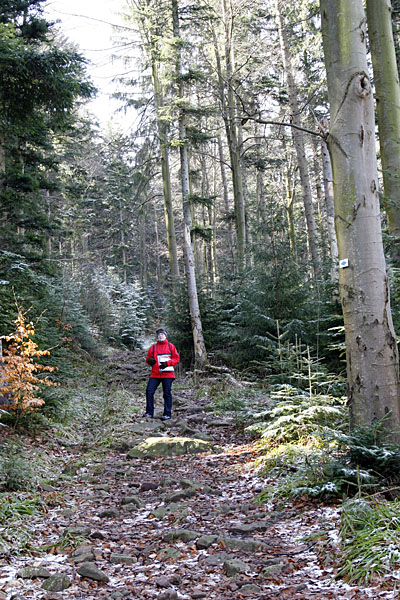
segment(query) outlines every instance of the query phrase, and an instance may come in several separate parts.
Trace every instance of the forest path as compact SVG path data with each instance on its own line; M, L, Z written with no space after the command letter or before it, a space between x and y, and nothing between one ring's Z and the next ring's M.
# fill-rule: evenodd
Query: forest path
M333 580L330 570L321 570L313 548L301 538L323 527L334 532L338 514L336 508L300 503L276 510L273 506L256 505L254 498L265 482L258 478L254 465L257 454L256 447L227 416L217 417L210 411L209 397L197 397L189 384L174 392L174 418L165 425L159 419L147 420L140 417L143 411L143 377L148 373L134 360L118 369L119 377L128 377L135 392L132 399L140 412L127 421L106 449L100 453L78 447L64 451L64 472L69 475L57 490L48 489L48 509L46 515L31 516L30 524L36 533L31 545L42 549L42 554L12 558L0 568L0 600L80 598L86 599L127 599L192 600L196 599L235 600L241 598L307 600L393 598L392 593L381 589L359 589ZM217 449L202 454L130 459L127 450L141 440L153 435L169 437L198 435L209 438ZM159 392L156 407L161 415L162 400Z

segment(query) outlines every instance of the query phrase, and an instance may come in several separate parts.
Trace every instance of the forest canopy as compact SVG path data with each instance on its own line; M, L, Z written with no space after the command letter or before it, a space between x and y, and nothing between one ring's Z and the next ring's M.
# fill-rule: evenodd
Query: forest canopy
M44 0L6 0L0 6L0 334L8 334L16 317L16 304L30 310L40 345L56 348L50 360L63 362L76 349L101 354L99 342L133 349L140 348L149 328L161 323L168 325L186 365L224 364L257 378L275 378L282 370L282 348L303 345L332 372L346 374L351 418L357 424L390 414L395 428L400 416L396 331L399 325L399 199L398 194L399 144L392 144L393 131L398 132L398 13L383 1L381 14L374 2L346 4L346 18L341 20L335 2L302 2L223 0L202 2L127 0L124 9L125 25L115 28L115 43L125 48L126 75L120 76L118 98L137 114L135 131L101 130L83 107L95 93L84 56L61 36L59 26L44 18ZM375 136L375 117L378 121L379 139Z

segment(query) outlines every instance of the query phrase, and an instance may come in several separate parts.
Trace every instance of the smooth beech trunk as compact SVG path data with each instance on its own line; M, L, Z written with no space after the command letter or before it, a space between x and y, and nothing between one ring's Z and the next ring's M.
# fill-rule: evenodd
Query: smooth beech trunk
M159 22L162 8L160 4L154 3L150 0L128 0L127 4L132 8L140 25L142 39L151 68L157 126L160 148L161 170L163 187L164 211L172 286L175 293L179 275L179 267L172 196L169 157L169 138L168 133L169 125L165 117L166 109L164 99L164 89L160 72L162 64L160 60L163 29Z
M331 262L331 279L333 283L338 284L339 274L338 248L335 227L334 203L333 180L331 160L328 148L324 140L322 146L322 157L323 179L325 195L325 206L330 254Z
M189 175L189 163L188 156L185 111L183 106L184 98L184 85L182 76L179 23L178 0L172 0L173 31L176 42L176 73L179 90L179 130L182 196L184 223L183 233L184 237L185 270L186 274L189 308L194 346L195 362L198 367L207 362L207 355L204 341L198 297L193 250L191 240L191 234L192 222L190 200Z
M367 16L369 37L374 75L381 159L383 176L384 194L384 204L387 217L390 236L390 247L391 255L396 267L400 268L400 89L392 27L391 10L391 0L366 0Z
M340 261L348 260L348 266L340 265L339 286L344 318L347 360L348 394L352 426L368 424L388 414L388 425L392 430L394 439L400 442L400 434L395 432L400 423L398 354L390 306L390 296L382 240L378 188L378 178L376 154L374 109L366 56L365 14L362 0L320 0L324 51L327 74L331 129L327 140L333 167L335 218Z

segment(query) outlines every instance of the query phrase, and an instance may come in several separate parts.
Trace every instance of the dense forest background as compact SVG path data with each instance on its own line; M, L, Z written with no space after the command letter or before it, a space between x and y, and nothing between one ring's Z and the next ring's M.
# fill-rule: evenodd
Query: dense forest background
M306 553L314 547L319 576L382 586L376 597L396 597L399 577L400 391L398 335L400 328L400 125L399 42L400 0L302 0L126 0L123 26L115 27L114 39L117 56L124 55L117 96L127 114L135 113L135 129L123 134L115 127L101 128L87 108L96 91L88 75L86 58L64 35L61 27L44 17L45 0L1 0L0 9L0 375L0 553L9 562L52 552L70 556L89 539L91 528L58 530L65 516L72 526L91 515L91 527L108 526L103 554L90 553L89 560L102 560L110 574L125 572L109 560L111 549L133 553L117 560L140 568L136 598L148 585L153 598L165 584L143 575L149 560L172 570L177 554L158 554L148 539L150 528L160 544L160 526L149 526L148 497L158 508L172 499L157 495L157 487L188 488L202 533L211 508L228 498L241 503L213 513L215 532L220 533L222 520L234 535L281 536L275 557L286 557L278 566L292 586L291 563L304 567L295 597L306 598L303 583L313 579ZM148 370L144 355L158 327L166 328L181 357L174 386L174 417L166 424L142 415ZM200 459L138 456L138 446L160 440L168 446L190 435L193 444L203 443ZM262 564L271 548L257 545L257 566L264 591L275 578L275 562L269 575ZM91 575L74 568L72 578L60 583L63 590L73 583L80 597ZM164 513L169 527L194 522L186 508ZM124 497L131 486L148 496L127 500L138 521L125 521ZM243 513L243 528L231 529L245 497L256 522ZM194 544L182 559L186 578L192 575ZM22 576L12 566L6 575L11 586L23 587ZM212 537L210 552L227 548L225 538ZM269 522L260 526L253 502L260 504ZM214 586L214 578L200 570L197 583ZM342 598L374 596L346 589ZM204 513L196 495L208 489ZM239 590L224 579L223 594ZM243 586L249 570L245 563L240 571ZM221 565L212 563L223 580ZM100 513L98 501L110 511ZM208 591L192 597L211 597Z
M140 347L146 334L160 324L167 326L186 367L204 361L192 323L200 317L201 341L211 362L228 365L251 376L275 380L292 371L292 356L309 356L335 374L345 373L343 316L338 293L339 263L334 221L332 169L326 143L329 126L329 109L319 4L311 0L302 3L274 1L249 3L240 1L167 3L129 0L126 5L126 26L115 30L115 44L125 46L127 75L122 78L120 98L140 116L138 129L125 136L114 130L102 131L85 111L85 102L96 93L85 72L85 59L42 14L43 0L6 0L0 8L1 73L0 78L0 200L0 332L4 335L13 330L18 305L36 325L36 341L42 348L52 348L50 363L62 367L78 348L98 356L103 342L132 349ZM392 314L399 330L397 232L390 225L383 193L381 218L392 297ZM394 2L392 20L396 48L398 10ZM197 306L192 308L194 283Z

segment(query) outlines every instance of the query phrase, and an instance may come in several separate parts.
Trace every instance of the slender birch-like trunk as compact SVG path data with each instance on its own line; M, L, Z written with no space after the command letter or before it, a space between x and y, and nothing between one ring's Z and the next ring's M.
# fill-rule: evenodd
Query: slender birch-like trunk
M334 200L332 166L328 148L324 140L322 146L322 158L323 178L325 197L325 202L326 220L329 244L331 263L331 279L333 283L338 284L339 278L338 248L335 227Z
M175 289L176 282L179 277L179 268L173 208L169 162L168 143L168 137L166 125L162 117L163 99L157 63L155 58L152 56L152 72L158 131L160 143L160 149L161 167L163 186L164 208L164 212L167 236L167 241L173 289Z
M318 210L318 219L317 219L319 234L319 244L322 262L325 263L327 258L327 252L326 233L324 225L325 223L325 206L321 175L321 145L319 140L316 136L312 136L313 160L314 179Z
M158 226L157 215L155 203L152 203L152 205L154 216L154 230L155 234L156 264L157 291L159 297L160 299L162 295L161 272L160 249Z
M125 218L124 220L122 201L119 197L119 213L120 237L121 253L123 276L123 280L126 285L127 282L127 258L126 251L125 228Z
M4 179L6 170L5 147L5 142L4 133L1 126L0 127L0 189L2 189L4 183Z
M346 342L348 394L352 426L368 424L387 415L388 425L393 431L393 438L400 442L400 434L395 431L400 425L399 376L397 347L390 306L390 294L382 242L375 140L375 125L373 101L366 56L365 14L362 0L343 1L320 0L324 52L327 74L331 129L328 139L334 177L335 218L340 262L339 286L344 318Z
M156 110L156 118L160 149L161 170L163 186L164 211L169 259L173 290L176 291L176 283L179 277L179 267L174 218L171 185L168 146L168 124L165 118L165 110L163 88L160 75L160 41L162 37L162 32L158 20L161 7L153 5L151 0L127 0L128 5L132 7L140 24L143 39L151 69L154 94L154 102Z
M384 191L384 204L387 217L390 240L390 253L396 267L400 268L400 124L400 88L393 35L391 13L391 0L367 0L366 5L367 10L368 30L374 75L380 149L380 154L382 166Z
M240 151L236 121L236 106L232 87L233 83L232 52L232 36L231 25L227 13L226 0L222 0L222 12L224 28L225 43L224 47L225 59L226 83L224 81L221 58L218 46L217 37L214 30L212 30L214 49L216 59L219 93L223 118L224 122L229 153L232 176L236 235L237 247L237 259L239 271L243 271L244 265L246 246L246 230L245 207L243 184L240 156Z
M296 151L304 204L309 246L313 265L314 275L318 276L320 272L320 258L312 198L309 174L305 150L304 133L298 129L292 127L292 135L294 144ZM282 58L287 85L287 89L291 116L291 120L294 125L301 126L300 111L297 99L298 95L295 82L283 15L283 4L282 0L275 0L276 9L278 21L278 27Z
M292 258L297 259L296 240L296 234L294 220L294 212L295 190L295 183L291 177L291 165L286 162L284 175L285 179L286 195L286 201L285 208L288 224L289 241L290 251Z
M223 187L223 195L225 214L228 219L230 215L229 195L228 192L228 186L225 165L225 161L222 142L221 135L218 135L218 147L220 167L222 185ZM229 253L234 265L234 241L233 237L232 224L229 218L228 225L228 239Z
M187 146L186 124L185 113L183 105L184 95L184 86L182 75L179 20L178 5L178 0L171 0L173 23L173 32L176 43L176 74L179 90L178 96L180 101L179 116L179 129L181 176L183 211L184 221L184 239L185 267L191 324L194 345L195 363L200 366L207 361L207 355L204 341L197 289L193 251L191 241L191 231L192 223L190 201L189 178L189 164Z

